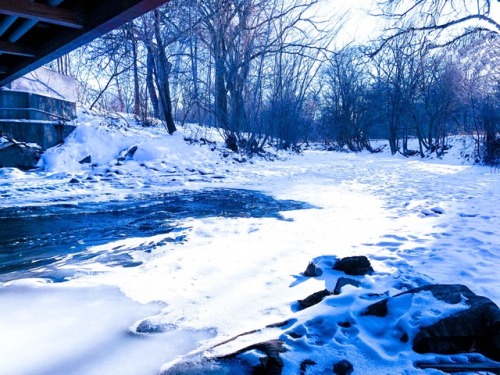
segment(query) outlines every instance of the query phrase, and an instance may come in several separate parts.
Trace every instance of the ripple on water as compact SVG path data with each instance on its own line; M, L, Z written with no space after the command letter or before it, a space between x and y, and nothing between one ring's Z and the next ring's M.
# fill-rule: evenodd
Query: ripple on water
M199 191L183 191L167 194L144 196L138 198L96 203L92 202L73 204L63 197L57 204L41 206L0 208L0 276L14 271L27 270L48 265L69 254L81 254L86 248L111 242L128 237L148 237L173 232L180 221L191 218L221 217L236 218L272 218L283 220L282 211L312 208L309 204L291 200L279 200L257 191L238 189L210 189ZM115 255L108 257L109 264L125 266L137 266L136 261L128 259L126 255ZM165 241L174 243L185 241L182 233Z

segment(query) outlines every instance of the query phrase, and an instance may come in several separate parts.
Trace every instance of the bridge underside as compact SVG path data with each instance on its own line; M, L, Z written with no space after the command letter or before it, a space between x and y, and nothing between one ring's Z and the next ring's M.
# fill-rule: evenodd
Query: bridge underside
M0 87L61 56L131 20L167 2L169 0L0 0Z

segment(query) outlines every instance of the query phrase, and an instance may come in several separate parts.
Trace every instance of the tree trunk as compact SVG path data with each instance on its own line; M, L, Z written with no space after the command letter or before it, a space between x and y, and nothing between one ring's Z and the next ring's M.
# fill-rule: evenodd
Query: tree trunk
M154 72L155 68L154 53L151 47L147 46L147 62L146 67L147 71L146 74L146 83L149 94L151 100L151 104L153 109L153 118L159 118L159 102L154 81Z
M156 76L159 95L163 113L167 126L167 130L169 134L173 134L177 130L173 119L169 80L169 76L172 65L167 59L160 30L160 15L157 9L154 11L155 36L157 41L156 70Z
M225 72L224 61L222 57L214 55L215 60L215 110L216 120L221 128L228 130L228 113L227 92L225 82Z
M138 66L137 62L138 58L137 49L137 41L134 35L133 30L130 30L129 32L132 44L133 62L133 66L134 88L134 114L139 118L141 110L140 105L140 92L139 83Z

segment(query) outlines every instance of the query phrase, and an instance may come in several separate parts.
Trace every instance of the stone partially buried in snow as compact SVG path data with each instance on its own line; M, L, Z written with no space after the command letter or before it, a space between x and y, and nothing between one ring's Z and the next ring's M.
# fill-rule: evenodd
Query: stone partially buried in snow
M347 285L351 285L357 288L359 287L361 283L359 281L349 278L344 277L340 277L337 281L333 292L334 295L338 295L341 293L341 289L345 286Z
M156 334L168 332L172 331L178 328L175 325L171 323L158 322L151 319L145 319L139 323L135 329L132 329L132 332L142 334Z
M348 375L352 374L354 370L353 366L349 361L345 360L342 360L338 362L333 366L333 370L334 374L339 375Z
M414 289L389 298L394 299L407 294L416 294L423 291L429 291L438 300L451 304L458 304L464 299L468 308L459 311L428 326L420 327L414 339L413 350L419 353L427 353L450 354L472 352L478 352L496 361L500 361L500 310L496 304L486 297L478 296L464 285L429 285ZM388 299L384 299L368 307L362 314L384 317L388 314Z
M92 163L92 160L91 155L89 155L87 156L81 160L80 159L79 164L88 164Z
M244 374L281 375L283 371L284 365L279 353L287 352L283 342L279 340L271 340L251 345L232 353L222 356L209 359L203 358L185 362L180 362L165 371L161 372L162 375L205 375L207 374L220 375ZM250 356L255 357L256 352L260 354L257 363L252 363L241 357Z
M303 274L304 276L309 277L318 277L322 275L323 271L312 262L309 262L309 263L306 269Z
M315 305L319 303L326 297L331 295L331 291L330 293L327 289L314 293L311 295L302 300L298 301L299 306L299 310L302 310L310 307Z
M374 271L367 257L365 256L351 256L353 257L348 257L340 259L334 264L333 269L336 270L341 271L348 275L356 276L360 276L373 273Z
M11 140L7 142L0 143L0 167L11 167L26 170L31 169L36 167L36 164L40 158L42 151L38 145L34 144L28 144Z

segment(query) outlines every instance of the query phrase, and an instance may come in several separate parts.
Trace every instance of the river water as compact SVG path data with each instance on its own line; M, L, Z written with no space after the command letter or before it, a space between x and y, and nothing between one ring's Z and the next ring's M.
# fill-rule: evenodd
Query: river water
M31 272L47 266L71 254L67 261L89 260L95 258L126 267L136 266L129 255L111 251L104 258L100 252L85 253L86 248L132 237L150 237L155 235L171 233L171 241L183 241L183 235L176 236L175 232L182 232L182 221L191 218L222 217L253 217L257 218L270 217L281 219L280 211L301 209L311 207L306 203L288 200L279 200L257 191L240 189L211 189L199 191L183 191L166 194L143 196L120 201L74 204L68 203L53 205L4 208L0 208L0 282L22 277L29 277ZM54 274L41 274L37 272L37 277L41 276L51 278L55 281L65 281ZM140 251L152 251L146 245Z

